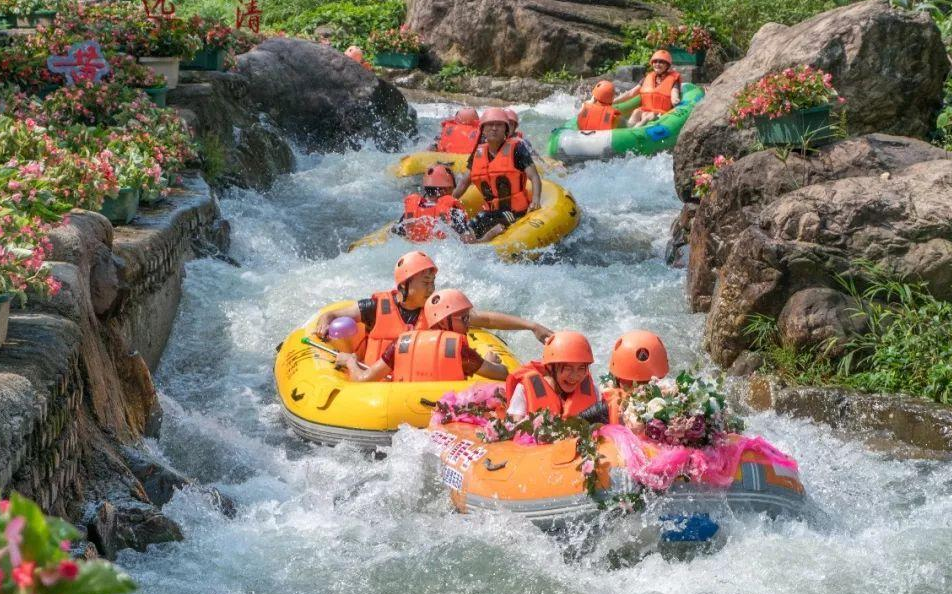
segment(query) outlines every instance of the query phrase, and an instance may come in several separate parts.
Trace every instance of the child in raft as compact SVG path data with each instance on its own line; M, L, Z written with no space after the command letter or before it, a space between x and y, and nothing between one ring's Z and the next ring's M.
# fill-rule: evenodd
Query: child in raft
M412 193L404 199L404 211L399 221L391 229L392 233L403 236L414 242L425 242L434 239L445 239L446 233L437 227L441 221L450 227L467 242L472 241L473 237L468 228L468 218L461 202L452 196L456 181L451 171L447 166L439 164L430 167L424 175L422 194Z
M602 392L602 399L591 408L582 412L579 416L590 422L595 422L617 424L621 424L620 406L622 398L650 380L664 378L669 372L668 358L665 346L656 334L644 330L634 330L621 336L614 345L609 366L610 383Z

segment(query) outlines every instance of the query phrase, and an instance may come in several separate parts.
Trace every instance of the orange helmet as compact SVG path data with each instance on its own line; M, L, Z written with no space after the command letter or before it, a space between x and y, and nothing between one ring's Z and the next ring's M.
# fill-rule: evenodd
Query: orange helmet
M494 107L484 111L480 121L480 125L481 127L488 123L503 123L507 126L507 130L511 129L512 125L508 115L506 113L502 108Z
M671 67L672 61L672 57L670 53L666 50L656 50L652 55L650 61L652 63L656 61L661 61L666 62Z
M438 323L450 316L470 309L474 306L465 295L460 291L456 289L445 289L436 292L428 298L425 304L423 313L428 325L432 328Z
M514 129L518 127L519 121L519 117L517 113L512 109L506 108L503 110L508 118L508 119L511 124L511 128Z
M580 363L591 364L594 359L589 341L581 333L573 331L557 331L547 339L544 345L542 360L543 364L562 363Z
M479 116L475 108L464 108L457 111L455 115L455 121L459 124L466 125L470 125L479 123Z
M362 49L357 46L353 45L348 47L344 53L348 57L354 60L359 62L364 59L364 54Z
M426 172L423 178L423 187L446 188L455 187L456 183L452 172L446 165L438 164L429 168Z
M435 273L438 269L430 257L421 251L414 251L403 255L397 262L395 268L394 276L397 285L401 285L412 277L419 273L429 269L433 269Z
M668 374L669 366L667 352L660 338L653 333L642 330L635 330L625 334L616 341L611 357L609 368L610 373L617 378L637 382L647 382L653 377L661 378Z
M610 104L614 101L615 91L614 85L611 81L603 80L597 83L594 88L592 94L593 98L599 103L606 105Z

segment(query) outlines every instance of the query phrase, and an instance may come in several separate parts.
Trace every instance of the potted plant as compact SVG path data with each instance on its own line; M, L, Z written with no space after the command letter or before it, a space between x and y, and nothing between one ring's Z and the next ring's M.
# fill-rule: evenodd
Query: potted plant
M707 50L713 46L713 39L709 30L703 27L695 25L680 25L674 26L667 23L660 23L651 27L646 36L646 40L649 45L659 48L666 47L672 57L673 65L686 65L703 66Z
M168 89L165 77L161 74L157 74L151 69L136 62L134 57L127 55L116 55L109 59L112 70L111 78L114 83L122 85L126 87L140 89L145 92L156 106L165 108Z
M0 248L0 345L4 343L7 333L9 313L13 298L17 298L21 307L27 302L27 292L45 296L53 296L60 290L60 283L50 275L49 267L44 265L45 258L53 249L46 236L51 226L17 209L17 203L12 199L13 195L5 193L0 198L0 212L6 213L0 220L0 234L3 238ZM15 170L6 167L5 173L0 173L0 178L15 182Z
M215 71L224 71L225 59L233 44L232 28L223 23L204 19L196 15L190 20L190 24L203 43L202 49L198 51L190 61L182 63L181 68L188 70Z
M397 29L391 29L383 31L373 31L368 38L367 42L368 48L375 54L374 61L376 65L390 68L407 69L415 68L419 62L419 56L422 49L422 40L419 34L410 30L406 24Z
M201 46L201 40L192 31L186 22L177 18L160 18L150 20L142 26L131 43L131 53L139 57L139 62L149 67L156 73L165 76L167 88L171 90L177 87L179 75L179 64L182 59L190 59Z
M740 127L752 121L763 146L816 146L832 139L836 135L831 122L831 112L834 105L845 102L832 85L832 75L806 64L793 68L787 68L780 72L768 74L759 80L748 84L736 94L730 117L731 123Z

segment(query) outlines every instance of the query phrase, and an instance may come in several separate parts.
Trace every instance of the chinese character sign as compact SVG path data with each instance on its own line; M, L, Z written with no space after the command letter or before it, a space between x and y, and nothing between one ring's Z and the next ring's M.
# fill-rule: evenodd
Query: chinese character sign
M239 1L236 10L236 29L241 29L244 24L247 23L247 27L257 34L260 28L260 19L262 12L258 6L257 0L249 0L246 2Z
M99 82L110 70L109 64L104 57L100 46L97 41L86 40L72 45L66 56L49 56L47 60L47 67L51 72L64 75L69 85L74 85L82 81Z
M175 14L175 5L170 2L168 8L166 5L165 0L142 0L146 12L147 18L172 18Z

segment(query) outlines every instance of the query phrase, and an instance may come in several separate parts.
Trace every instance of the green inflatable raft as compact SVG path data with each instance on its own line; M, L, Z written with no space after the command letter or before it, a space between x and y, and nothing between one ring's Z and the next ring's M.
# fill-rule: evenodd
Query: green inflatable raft
M636 128L618 128L600 131L579 131L575 117L570 119L561 127L552 131L547 148L548 155L567 163L595 159L604 159L630 152L643 155L651 155L674 146L681 129L694 107L705 96L701 87L685 82L682 86L682 100L675 108L659 117L648 125ZM640 95L615 106L623 113L618 122L623 123L635 108L639 107L641 100Z

